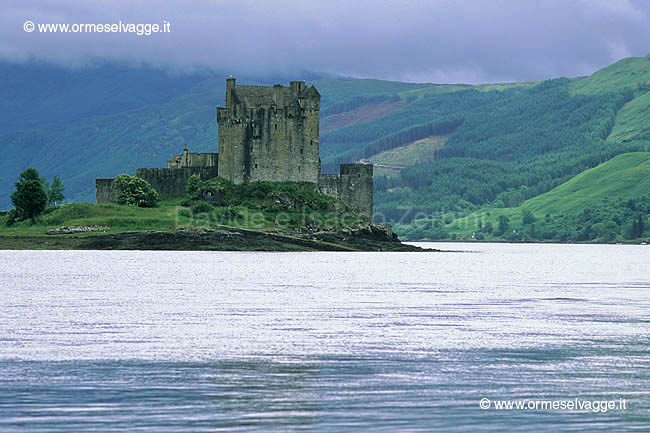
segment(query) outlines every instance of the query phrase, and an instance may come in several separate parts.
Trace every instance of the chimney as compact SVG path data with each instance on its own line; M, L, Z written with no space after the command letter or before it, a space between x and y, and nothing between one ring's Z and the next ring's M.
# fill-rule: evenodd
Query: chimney
M226 105L230 107L231 101L231 94L234 89L235 89L236 85L236 79L231 76L226 79Z
M305 81L292 81L290 82L290 86L291 88L293 93L299 93L303 91L305 87Z

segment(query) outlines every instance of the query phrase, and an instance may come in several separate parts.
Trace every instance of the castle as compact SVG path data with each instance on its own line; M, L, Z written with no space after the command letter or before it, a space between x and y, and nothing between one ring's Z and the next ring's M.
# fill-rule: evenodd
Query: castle
M217 107L218 137L218 153L189 153L187 145L182 154L174 156L167 161L167 168L137 169L136 176L148 181L161 197L184 196L187 181L192 174L204 179L219 176L237 184L258 181L279 181L310 182L322 193L337 198L371 221L373 205L373 166L369 164L341 164L339 174L322 174L319 153L319 125L320 95L314 86L305 87L305 81L291 81L289 88L278 84L271 86L237 86L235 78L231 77L226 80L226 107ZM112 179L96 179L96 199L98 203L113 201L115 194L111 187Z

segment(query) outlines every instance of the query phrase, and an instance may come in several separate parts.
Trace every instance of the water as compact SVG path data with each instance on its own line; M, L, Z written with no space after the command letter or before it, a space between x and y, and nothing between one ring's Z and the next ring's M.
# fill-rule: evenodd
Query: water
M436 244L462 253L293 253L0 251L0 432L140 431L145 432L259 431L548 432L650 431L650 246ZM479 399L500 400L570 400L627 402L625 410L481 410Z

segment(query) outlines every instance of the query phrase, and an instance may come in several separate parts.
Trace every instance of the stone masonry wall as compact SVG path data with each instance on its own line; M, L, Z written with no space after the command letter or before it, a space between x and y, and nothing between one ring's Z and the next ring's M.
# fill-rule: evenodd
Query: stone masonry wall
M112 187L112 183L114 179L110 178L105 178L99 179L99 177L96 181L96 203L109 203L115 200L117 193Z
M207 167L216 166L218 162L218 153L189 153L185 152L180 155L176 155L168 160L167 164L167 168L199 167Z
M226 107L217 107L217 121L219 125L219 169L220 176L235 183L245 183L259 180L266 181L301 181L317 183L320 170L319 147L319 122L320 96L314 87L305 88L305 82L293 81L288 88L277 84L273 87L255 86L236 86L234 77L226 80Z
M373 210L373 164L341 164L340 169L340 174L336 175L331 175L320 174L318 182L318 190L323 194L334 197L341 200L351 208L371 221Z
M145 180L159 193L160 198L176 197L183 196L185 193L187 182L191 175L196 175L204 180L217 177L217 166L211 167L201 167L171 168L138 168L135 175Z
M136 176L146 180L159 194L160 198L177 197L185 195L187 181L191 175L196 175L205 180L217 177L217 166L211 167L167 168L141 168L136 170ZM112 187L112 183L114 179L96 179L96 203L106 203L113 202L117 196L117 192Z

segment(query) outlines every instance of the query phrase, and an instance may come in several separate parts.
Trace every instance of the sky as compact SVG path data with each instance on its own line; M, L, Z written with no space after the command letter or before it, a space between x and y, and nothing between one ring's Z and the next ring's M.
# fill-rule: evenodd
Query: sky
M105 60L149 64L180 71L198 68L209 68L233 74L289 74L293 71L311 71L356 77L418 82L453 83L477 83L523 81L587 75L624 57L647 55L650 51L650 0L428 0L376 1L362 0L196 0L174 1L135 0L2 0L0 19L0 59L12 61L43 60L75 68ZM120 24L169 24L169 31L144 35L133 33L48 33L38 30L42 24ZM25 32L26 20L34 23L35 31Z

